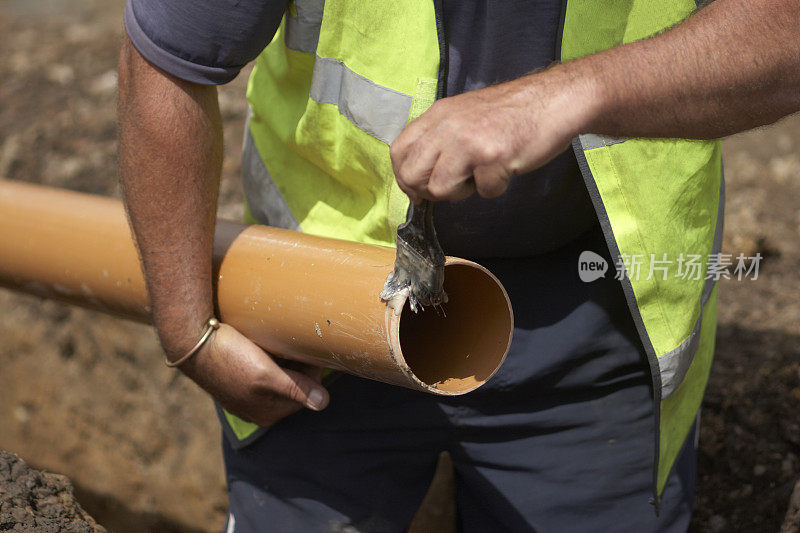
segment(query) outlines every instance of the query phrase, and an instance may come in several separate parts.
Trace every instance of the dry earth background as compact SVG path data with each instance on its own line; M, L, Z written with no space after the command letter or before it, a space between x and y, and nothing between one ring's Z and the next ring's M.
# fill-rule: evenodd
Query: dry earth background
M101 523L112 531L219 531L225 517L226 499L219 448L219 433L211 402L186 379L164 367L156 340L150 329L99 314L0 290L0 449L15 452L33 466L70 476L79 503ZM797 232L800 216L800 117L795 116L774 126L726 140L725 158L728 183L725 252L765 255L758 280L722 282L717 356L703 410L697 505L692 529L699 531L777 531L783 521L794 483L800 474L800 243ZM0 26L0 177L118 197L115 130L116 61L121 33L121 1L4 0ZM220 91L226 138L220 212L228 218L241 216L238 154L244 115L244 75ZM451 506L430 506L429 515L450 515ZM441 499L449 486L445 474L439 490Z

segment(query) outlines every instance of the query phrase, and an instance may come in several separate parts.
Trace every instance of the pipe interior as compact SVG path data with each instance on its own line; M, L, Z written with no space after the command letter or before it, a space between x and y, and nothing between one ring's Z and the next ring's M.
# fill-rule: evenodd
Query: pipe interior
M449 299L440 311L429 307L415 315L406 304L400 319L400 343L403 356L411 371L424 383L448 394L461 394L474 389L491 377L503 361L509 345L513 319L503 290L494 279L478 268L465 264L446 265L444 287Z

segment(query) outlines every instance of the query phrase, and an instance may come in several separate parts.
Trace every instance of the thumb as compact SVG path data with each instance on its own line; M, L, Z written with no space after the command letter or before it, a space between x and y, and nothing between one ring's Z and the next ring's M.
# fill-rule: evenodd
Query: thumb
M285 397L316 411L324 409L329 404L329 395L326 389L322 386L313 378L301 372L289 369L281 369L273 384L273 391L277 394Z

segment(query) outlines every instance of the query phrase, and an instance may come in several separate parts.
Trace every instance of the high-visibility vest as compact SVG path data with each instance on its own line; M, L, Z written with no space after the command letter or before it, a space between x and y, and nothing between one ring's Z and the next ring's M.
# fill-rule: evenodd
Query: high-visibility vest
M388 245L393 244L397 225L404 220L409 200L396 186L389 155L389 145L407 123L423 113L432 104L445 80L441 0L372 1L340 0L294 0L274 38L259 57L250 79L247 94L251 110L244 157L244 181L248 219L320 235ZM720 142L677 139L614 138L587 133L573 140L573 148L613 258L630 258L622 285L651 368L655 406L654 492L657 500L698 412L711 365L716 325L716 291L714 278L681 275L685 258L708 258L721 250L723 187ZM559 59L566 61L654 35L688 17L696 7L692 0L621 0L613 2L567 0L562 19ZM244 442L257 435L257 427L226 414L233 433ZM638 257L638 275L630 271Z

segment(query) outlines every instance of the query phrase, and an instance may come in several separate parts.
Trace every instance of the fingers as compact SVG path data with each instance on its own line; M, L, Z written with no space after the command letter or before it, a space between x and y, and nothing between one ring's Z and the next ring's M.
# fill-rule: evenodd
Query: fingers
M275 364L273 369L251 381L244 397L230 406L222 402L226 409L243 419L257 424L263 427L267 427L305 407L315 411L320 411L326 407L330 400L327 390L319 384L317 380L300 371L282 368Z
M419 194L423 191L440 153L432 146L414 141L409 143L402 134L390 147L390 155L394 173L398 177L397 182L400 188L414 203L418 203L423 197Z
M449 144L430 139L430 128L426 130L408 145L402 134L390 150L394 170L398 185L415 204L424 199L435 201L443 200L456 201L466 198L475 192L475 186L472 179L471 159L465 152L454 150Z
M258 392L262 395L274 395L316 411L324 409L329 404L329 396L327 391L313 375L313 372L301 364L300 370L282 367L264 352L264 372L254 377L253 382ZM298 362L291 365L297 366Z
M511 173L498 158L493 156L485 149L470 150L466 148L460 151L445 149L440 152L429 151L416 160L422 163L408 163L402 166L398 173L398 185L416 203L421 199L436 201L457 201L465 199L476 192L484 198L496 198L505 192L510 181ZM485 161L489 163L476 164Z
M288 363L298 369L283 368L266 353L243 335L227 324L223 324L204 348L182 370L199 385L213 396L228 411L247 421L266 427L305 407L317 411L324 409L330 401L328 392L320 383L322 369L313 369L301 363Z
M432 171L429 175L427 183L423 184L422 195L425 199L434 200L458 201L467 198L476 192L475 182L472 177L472 170L466 158L445 154L438 158Z
M479 166L473 170L474 188L481 197L488 198L495 198L501 195L507 190L511 175L509 171L500 164Z
M464 199L476 192L482 196L492 199L506 191L511 174L509 160L514 157L507 138L507 128L502 120L484 120L486 114L492 112L479 97L463 96L438 100L427 112L407 126L390 147L390 155L398 186L416 204L422 199L456 201Z

